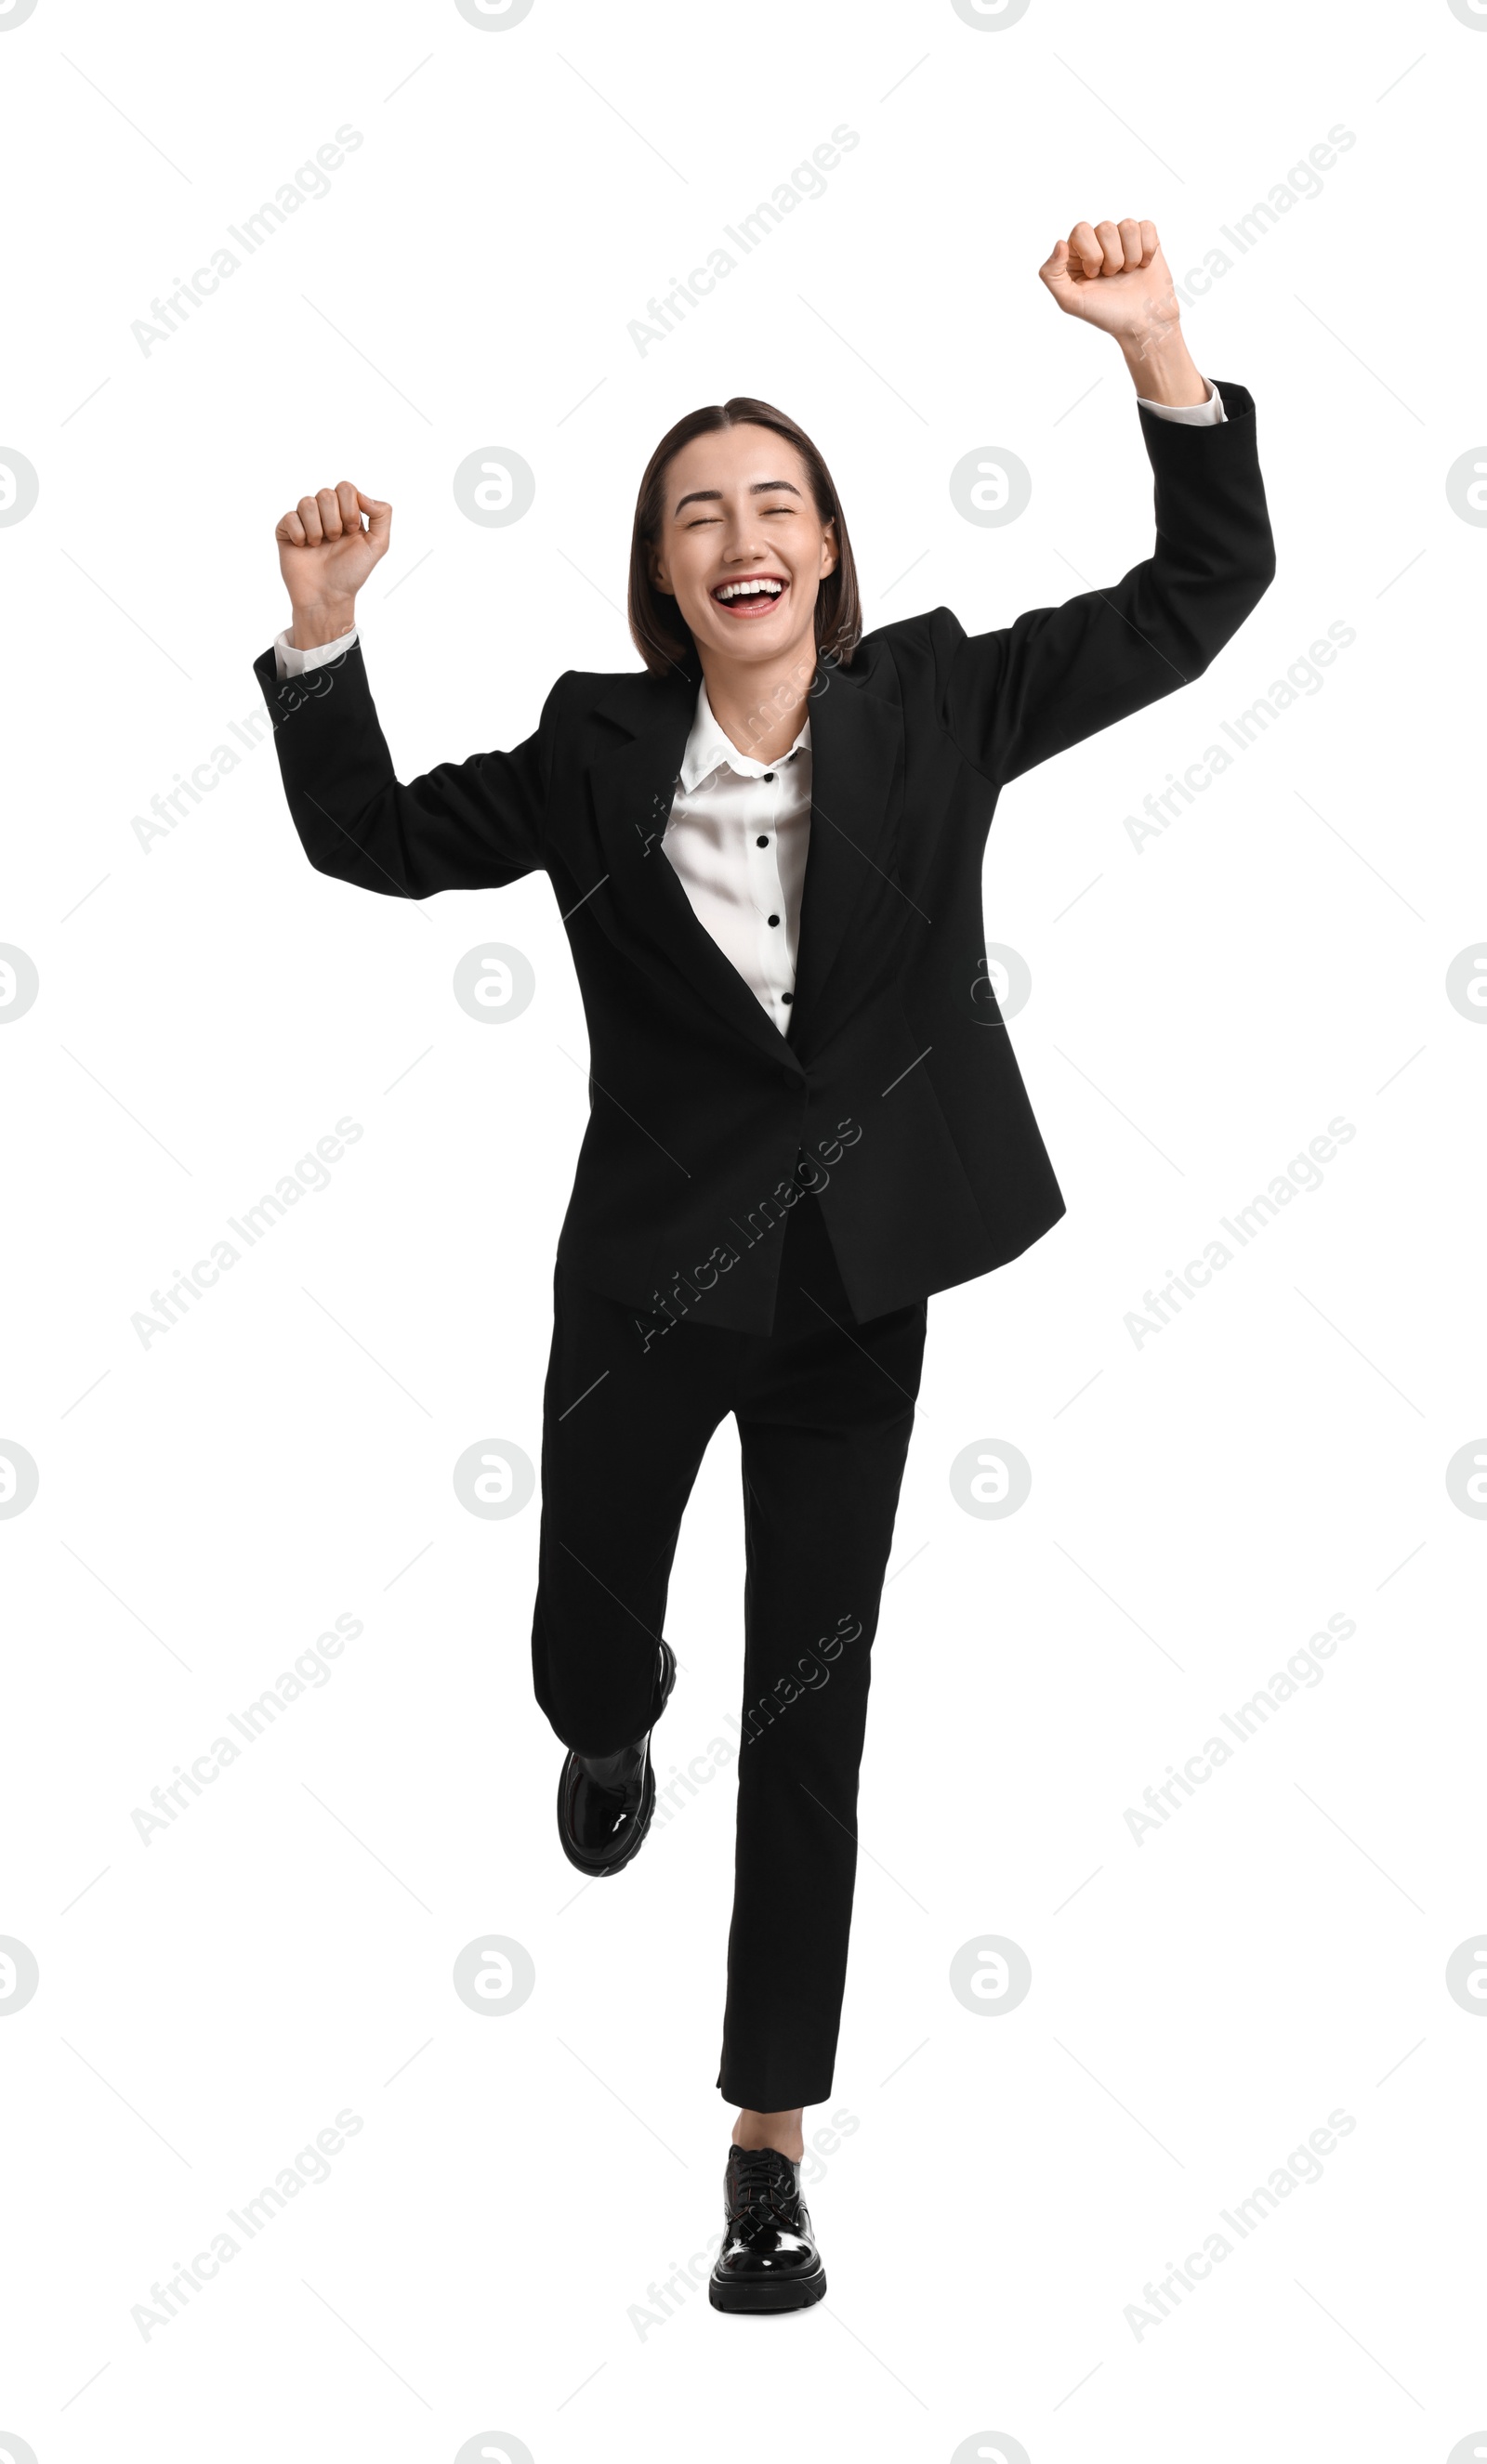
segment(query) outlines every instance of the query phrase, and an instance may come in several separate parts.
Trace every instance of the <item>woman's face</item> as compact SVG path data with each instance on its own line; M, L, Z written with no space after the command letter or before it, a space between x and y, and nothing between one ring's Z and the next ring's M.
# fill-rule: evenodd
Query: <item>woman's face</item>
M745 424L696 437L677 453L667 470L661 525L652 556L653 580L674 598L702 654L771 665L798 654L813 665L813 621L818 586L838 561L834 525L819 517L807 470L796 449L770 429Z

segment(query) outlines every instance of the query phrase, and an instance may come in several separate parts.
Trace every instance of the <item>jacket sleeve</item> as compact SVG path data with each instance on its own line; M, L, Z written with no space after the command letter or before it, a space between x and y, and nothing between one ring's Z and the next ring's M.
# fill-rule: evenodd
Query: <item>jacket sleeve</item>
M1107 589L1091 589L1056 607L1032 609L1003 629L968 636L948 608L931 615L941 720L965 759L991 782L1000 784L1198 677L1256 605L1275 574L1274 545L1257 458L1254 401L1243 385L1216 379L1228 414L1225 423L1204 427L1169 422L1141 409L1142 431L1155 478L1156 540L1153 554Z
M399 781L375 712L359 640L343 655L300 677L277 680L272 646L253 663L272 716L284 795L306 855L316 869L365 890L420 899L442 891L502 886L543 866L545 812L562 677L544 703L537 730L512 752L492 752L437 766L408 783Z

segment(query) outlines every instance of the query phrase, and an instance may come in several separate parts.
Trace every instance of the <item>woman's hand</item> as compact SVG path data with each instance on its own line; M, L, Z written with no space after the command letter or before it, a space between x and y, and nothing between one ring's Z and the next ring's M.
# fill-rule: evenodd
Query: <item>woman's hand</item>
M1126 217L1120 222L1076 223L1067 239L1057 241L1039 276L1063 310L1107 333L1118 341L1141 393L1148 399L1171 405L1203 403L1210 388L1192 363L1180 330L1180 306L1153 222Z
M388 549L390 536L391 504L368 497L347 481L304 497L275 528L281 571L295 614L291 636L294 647L303 649L333 641L355 626L355 595Z

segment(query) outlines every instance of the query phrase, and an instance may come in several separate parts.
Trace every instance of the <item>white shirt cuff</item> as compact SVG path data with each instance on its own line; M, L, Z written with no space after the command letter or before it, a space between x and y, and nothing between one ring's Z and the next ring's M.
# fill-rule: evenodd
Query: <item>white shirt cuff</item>
M358 641L358 628L354 625L348 631L330 643L301 650L289 642L289 627L277 634L274 643L277 676L279 681L310 671L340 656Z
M1227 423L1227 414L1217 389L1211 381L1208 381L1210 388L1208 400L1202 404L1190 406L1166 406L1139 398L1143 407L1152 410L1158 416L1177 423L1196 426Z

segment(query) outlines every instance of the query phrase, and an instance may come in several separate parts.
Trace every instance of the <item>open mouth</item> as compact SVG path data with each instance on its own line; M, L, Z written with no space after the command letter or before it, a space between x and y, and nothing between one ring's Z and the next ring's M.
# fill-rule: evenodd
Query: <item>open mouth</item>
M771 574L760 573L731 579L715 585L710 594L715 604L737 621L755 621L767 615L785 595L789 585L786 578Z

